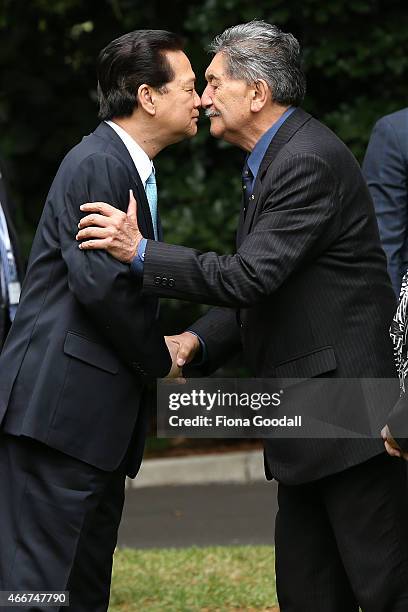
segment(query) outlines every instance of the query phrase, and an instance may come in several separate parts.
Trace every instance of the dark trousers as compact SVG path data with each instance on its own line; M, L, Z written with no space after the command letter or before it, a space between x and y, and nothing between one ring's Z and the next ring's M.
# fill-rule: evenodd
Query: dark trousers
M123 464L113 473L105 472L28 438L0 434L0 590L68 590L70 594L70 612L102 612L108 609L113 553L115 548L124 499L125 469ZM40 604L25 609L32 610L43 610ZM59 608L43 608L47 610L56 610Z
M276 570L278 598L281 612L358 612L359 605L364 612L406 612L408 608L408 510L405 462L390 457L384 453L354 467L316 482L297 486L279 485L279 510L276 523Z

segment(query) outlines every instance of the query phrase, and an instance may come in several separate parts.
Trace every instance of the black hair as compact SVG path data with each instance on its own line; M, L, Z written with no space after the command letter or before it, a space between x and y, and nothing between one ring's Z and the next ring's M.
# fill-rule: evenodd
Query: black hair
M99 115L101 120L130 116L137 105L137 91L141 84L145 83L157 89L165 91L165 85L173 80L175 75L166 57L165 52L183 50L183 41L178 35L164 30L137 30L126 34L112 41L100 52L97 64Z

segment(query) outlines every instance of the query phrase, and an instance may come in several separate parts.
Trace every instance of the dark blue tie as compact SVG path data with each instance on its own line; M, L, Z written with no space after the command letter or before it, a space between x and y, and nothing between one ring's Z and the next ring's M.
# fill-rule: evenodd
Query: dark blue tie
M245 217L247 210L250 197L252 193L252 188L253 176L251 171L247 163L245 162L242 173L242 187L243 191L244 211L244 217Z

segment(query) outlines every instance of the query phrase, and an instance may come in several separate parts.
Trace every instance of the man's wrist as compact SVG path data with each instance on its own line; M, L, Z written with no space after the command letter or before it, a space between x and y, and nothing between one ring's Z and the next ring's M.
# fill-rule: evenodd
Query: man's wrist
M197 366L201 365L208 359L208 354L206 344L202 338L195 332L187 328L186 333L189 333L197 338L198 343L198 347L194 357L191 364Z
M137 251L133 259L130 264L131 272L137 276L143 276L144 262L145 254L147 243L147 239L142 238L139 243L137 247Z

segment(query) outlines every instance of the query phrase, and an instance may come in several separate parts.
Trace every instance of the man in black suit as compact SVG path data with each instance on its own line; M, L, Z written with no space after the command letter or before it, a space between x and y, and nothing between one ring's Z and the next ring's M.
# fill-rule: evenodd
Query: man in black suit
M128 223L122 213L115 214L115 226L109 228L110 244L104 239L100 227L112 209L105 203L88 204L84 209L101 213L82 220L78 238L83 249L103 248L139 269L142 260L144 293L213 304L217 307L189 328L205 342L209 368L214 367L241 343L249 365L256 377L297 378L387 378L395 375L388 329L395 309L395 299L386 270L386 261L380 243L372 202L357 163L346 147L332 132L299 107L306 90L296 38L262 22L253 22L228 29L211 45L215 55L206 72L207 86L201 99L211 122L211 134L236 145L249 153L243 173L244 196L237 236L237 252L233 255L219 255L142 239L143 231ZM359 606L369 612L393 612L406 610L408 598L407 506L404 468L385 454L379 434L375 439L363 438L265 440L266 477L279 480L279 511L276 526L276 567L278 596L281 612L357 612ZM198 337L188 332L176 337L181 347L180 363L191 359L200 347ZM363 402L351 407L364 419L372 419ZM375 425L379 430L384 421L380 413ZM328 420L333 406L325 405Z
M178 36L165 31L146 30L132 32L110 43L99 55L98 68L100 116L104 121L66 155L51 187L33 244L19 308L0 359L0 420L3 424L0 451L0 590L70 590L70 611L99 612L108 608L112 560L123 503L125 475L135 476L140 466L145 434L146 410L143 396L148 380L178 373L157 322L158 299L141 296L141 283L136 281L129 268L104 252L80 253L75 238L82 201L107 198L124 211L131 189L139 200L139 223L148 238L160 237L153 158L167 145L195 135L200 101L194 89L195 77Z
M23 268L20 256L18 242L13 220L13 211L11 203L8 196L1 166L0 167L0 290L0 351L1 351L12 321L14 318L20 295L20 285L23 273Z

